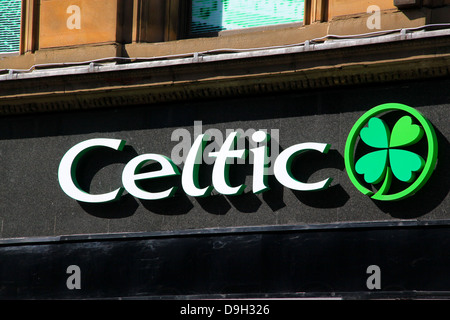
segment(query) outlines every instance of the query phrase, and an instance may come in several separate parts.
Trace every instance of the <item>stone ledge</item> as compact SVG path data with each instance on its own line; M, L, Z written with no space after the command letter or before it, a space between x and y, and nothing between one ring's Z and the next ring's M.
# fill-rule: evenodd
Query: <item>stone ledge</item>
M394 43L388 43L359 47L352 47L329 50L264 57L145 69L63 76L22 80L3 81L0 91L0 115L63 111L108 107L121 107L130 105L162 103L200 99L222 98L278 92L285 92L398 81L448 77L450 73L450 37L441 37Z

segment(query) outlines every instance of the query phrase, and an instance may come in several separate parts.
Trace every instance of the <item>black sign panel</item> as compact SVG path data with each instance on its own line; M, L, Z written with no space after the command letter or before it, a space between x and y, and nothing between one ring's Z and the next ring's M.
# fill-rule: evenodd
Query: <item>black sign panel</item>
M410 223L402 226L396 224L362 225L333 225L317 228L312 226L308 229L287 227L267 228L223 229L200 233L194 231L174 233L162 233L158 235L130 234L90 237L72 237L42 239L41 243L30 240L4 242L0 248L0 299L52 299L145 298L154 299L209 298L326 297L345 298L446 296L450 292L450 227L446 225L422 225L418 223Z
M8 117L0 119L0 188L1 238L59 236L60 235L131 232L152 232L210 228L293 225L307 226L311 224L416 219L427 221L449 219L449 146L450 128L448 124L449 96L449 80L437 79L428 81L366 87L349 87L307 92L277 93L265 96L232 98L219 100L189 101L162 105L142 106L130 106L126 108ZM82 189L93 194L110 192L121 186L124 167L132 159L139 155L154 153L174 158L181 139L174 132L181 130L193 140L196 121L201 121L203 132L211 128L226 138L227 130L265 129L273 133L277 132L280 152L294 145L307 142L330 144L328 154L317 152L306 153L292 162L292 173L297 179L310 183L334 178L327 189L311 192L295 190L284 186L273 175L267 176L270 190L257 194L252 191L252 165L248 163L230 166L230 182L233 186L243 184L248 186L241 195L225 195L215 192L205 198L188 196L182 187L180 176L148 181L142 187L149 191L164 190L173 186L179 187L173 197L160 200L142 200L126 192L117 202L97 204L76 201L63 192L58 182L58 168L62 158L70 148L83 141L96 138L123 139L127 143L122 151L105 148L88 152L77 165L77 179ZM358 119L371 108L389 102L401 103L411 106L430 121L436 132L439 148L436 169L424 187L412 197L399 201L376 201L357 190L348 177L344 162L344 151L347 137ZM212 163L200 167L200 186L211 185ZM179 164L179 170L183 172L184 164Z

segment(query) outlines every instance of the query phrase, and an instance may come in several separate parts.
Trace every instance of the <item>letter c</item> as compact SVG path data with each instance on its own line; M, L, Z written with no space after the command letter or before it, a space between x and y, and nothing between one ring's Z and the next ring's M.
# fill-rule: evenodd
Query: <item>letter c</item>
M61 160L58 171L58 177L59 183L63 191L70 197L78 201L92 203L102 203L114 201L120 198L124 190L125 189L121 187L111 192L102 194L94 195L81 190L76 179L76 170L78 162L86 152L94 148L101 147L108 147L120 151L122 151L125 145L126 141L117 139L100 139L92 139L79 143L68 150Z
M309 150L316 150L322 153L327 153L330 147L330 144L316 143L302 143L290 147L283 151L276 159L274 165L274 174L278 181L285 186L291 189L303 191L310 191L321 190L327 188L333 179L331 178L318 182L314 183L307 183L301 182L297 180L292 176L291 171L291 164L295 156Z

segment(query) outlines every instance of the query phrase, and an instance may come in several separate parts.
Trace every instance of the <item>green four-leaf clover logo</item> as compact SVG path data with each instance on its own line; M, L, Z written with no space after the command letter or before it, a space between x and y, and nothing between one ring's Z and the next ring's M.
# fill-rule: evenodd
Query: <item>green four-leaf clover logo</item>
M398 200L411 196L421 188L429 178L435 167L437 160L437 139L433 128L427 119L422 116L417 110L405 105L393 103L388 103L371 109L359 119L352 129L347 140L345 154L346 169L350 179L359 190L377 200ZM385 122L377 116L387 112L399 110L408 114L399 118L391 130ZM403 149L406 147L417 143L422 139L426 139L428 150L426 160L416 153ZM355 162L355 148L358 136L365 145L372 147L373 151L364 155ZM391 194L389 192L393 178L411 184L404 190ZM377 184L382 182L382 186L375 193L362 184L363 179L368 184Z
M358 160L355 167L356 171L360 174L364 174L364 180L368 183L379 183L384 177L390 175L389 170L391 170L395 177L404 182L410 182L414 177L414 172L421 170L424 164L424 160L418 155L407 150L397 149L399 147L404 147L416 143L423 136L423 131L418 125L412 124L412 120L410 116L405 116L397 121L392 131L392 135L390 135L389 129L383 120L374 117L369 120L368 127L363 128L360 133L361 139L368 145L379 150L367 154Z

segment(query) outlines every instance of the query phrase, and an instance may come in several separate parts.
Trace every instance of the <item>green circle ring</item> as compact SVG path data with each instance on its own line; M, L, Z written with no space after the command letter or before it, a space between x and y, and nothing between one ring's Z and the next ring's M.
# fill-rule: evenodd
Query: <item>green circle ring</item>
M438 146L437 139L434 128L429 121L416 110L406 105L397 103L386 103L373 108L366 112L354 125L349 134L346 142L344 156L346 171L351 181L360 192L377 200L388 201L400 200L406 198L415 194L419 189L423 187L430 177L436 166L438 151ZM408 113L416 118L422 126L426 136L428 145L427 159L420 175L409 187L402 191L392 194L386 195L375 193L362 185L357 178L357 174L355 170L354 155L354 151L357 139L361 130L365 126L369 119L382 113L392 111L397 111L399 110Z

